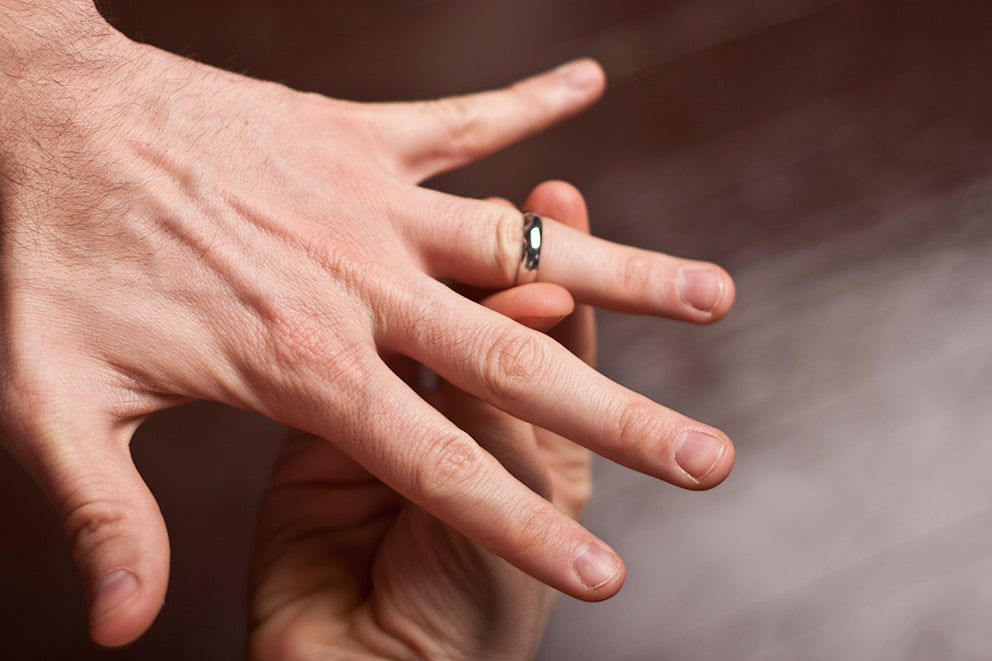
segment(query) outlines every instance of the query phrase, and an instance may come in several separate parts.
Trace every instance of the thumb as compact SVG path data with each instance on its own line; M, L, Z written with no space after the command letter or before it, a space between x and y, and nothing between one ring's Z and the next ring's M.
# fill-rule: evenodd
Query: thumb
M91 637L103 646L119 646L133 641L148 628L161 608L167 586L170 550L164 521L156 502L133 464L128 447L129 434L107 430L95 430L90 433L74 433L53 443L42 443L45 450L34 464L36 476L60 512L76 564L88 596Z

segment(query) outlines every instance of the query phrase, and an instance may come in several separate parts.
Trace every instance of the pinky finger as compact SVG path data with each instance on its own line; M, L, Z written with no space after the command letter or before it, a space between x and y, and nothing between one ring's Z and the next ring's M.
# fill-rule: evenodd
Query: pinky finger
M368 392L374 392L378 409L360 438L339 438L343 448L366 468L398 492L471 539L541 581L572 596L587 601L599 601L614 595L623 584L626 569L616 553L565 513L521 483L471 437L423 401L384 366L368 381ZM399 445L393 441L401 436L408 441ZM329 428L338 426L329 420Z
M481 300L480 304L504 315L528 327L542 332L549 330L575 310L574 301L568 291L561 287L550 283L531 283L500 291Z

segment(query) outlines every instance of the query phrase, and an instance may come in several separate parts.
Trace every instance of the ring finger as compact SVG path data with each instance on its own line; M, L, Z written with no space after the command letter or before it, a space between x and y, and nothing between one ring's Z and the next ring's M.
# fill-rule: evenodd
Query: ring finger
M732 305L735 293L731 277L720 266L621 245L591 236L550 218L542 218L536 276L521 262L528 252L533 257L534 237L521 212L500 204L445 196L425 190L433 197L425 201L432 206L435 219L439 213L443 220L433 226L440 229L410 237L431 275L481 287L502 288L512 286L524 273L527 281L551 282L567 288L577 301L625 313L648 314L700 323L712 322L724 317Z

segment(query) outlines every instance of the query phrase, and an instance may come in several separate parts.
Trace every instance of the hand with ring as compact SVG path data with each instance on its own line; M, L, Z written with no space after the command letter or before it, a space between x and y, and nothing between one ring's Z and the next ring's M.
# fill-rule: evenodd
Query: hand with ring
M333 441L294 431L283 445L261 504L251 581L249 658L254 661L352 658L521 659L534 657L557 593L406 500L346 456ZM523 422L446 383L437 391L424 393L428 400L497 459L519 480L571 518L577 519L590 492L590 454L586 449L552 433ZM586 305L575 308L567 291L549 283L533 283L485 296L481 304L550 335L588 364L594 359L593 313ZM587 233L586 207L577 190L561 182L548 182L535 189L525 206ZM393 364L397 372L415 374L410 365Z
M690 489L710 488L728 475L734 454L724 434L642 397L600 375L554 340L458 293L441 281L498 291L521 283L557 284L583 304L704 323L722 318L733 302L733 284L723 269L594 239L547 215L523 237L523 214L500 204L446 195L417 185L428 177L461 166L580 112L601 94L605 81L597 64L581 60L497 91L427 102L364 104L335 100L228 73L129 40L108 25L88 1L20 0L2 4L0 127L0 418L4 446L30 471L60 512L90 599L91 634L102 645L126 644L147 628L164 601L169 567L168 539L158 506L131 461L128 444L138 424L157 411L193 399L209 399L252 410L332 442L371 475L446 525L548 585L584 600L605 599L619 590L624 571L614 551L518 479L472 436L423 400L387 364L385 356L409 356L467 394L639 471Z

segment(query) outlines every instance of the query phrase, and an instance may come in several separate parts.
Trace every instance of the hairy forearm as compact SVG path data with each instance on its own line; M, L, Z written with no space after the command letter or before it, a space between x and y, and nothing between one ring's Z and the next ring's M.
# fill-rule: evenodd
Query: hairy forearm
M3 74L17 74L19 67L29 71L36 65L44 65L73 54L78 55L88 47L93 40L106 36L112 29L101 16L91 0L0 0L0 54Z
M14 123L20 123L19 118L29 109L31 98L44 98L61 90L67 94L75 81L82 82L92 76L94 67L105 61L117 42L123 39L98 13L92 1L86 0L0 0L0 118L0 130Z
M20 181L40 167L60 169L66 154L60 152L74 150L74 135L88 133L79 129L79 124L93 117L96 104L114 103L123 82L127 80L127 61L134 58L134 49L126 49L127 39L108 24L89 0L0 0L0 154L0 184Z

